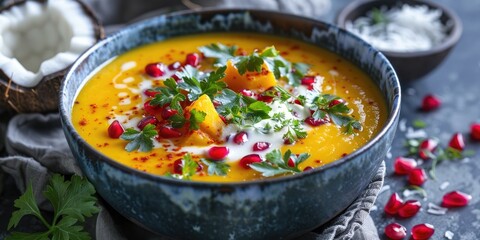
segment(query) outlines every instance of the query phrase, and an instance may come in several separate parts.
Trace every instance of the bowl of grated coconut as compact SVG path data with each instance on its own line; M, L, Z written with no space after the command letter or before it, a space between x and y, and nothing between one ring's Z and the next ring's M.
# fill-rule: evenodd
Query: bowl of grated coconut
M385 54L394 67L401 81L405 82L419 79L431 72L441 63L460 39L462 31L462 24L458 16L452 11L436 3L428 1L407 0L393 1L383 1L361 0L354 1L341 10L338 14L336 20L337 25L355 34Z

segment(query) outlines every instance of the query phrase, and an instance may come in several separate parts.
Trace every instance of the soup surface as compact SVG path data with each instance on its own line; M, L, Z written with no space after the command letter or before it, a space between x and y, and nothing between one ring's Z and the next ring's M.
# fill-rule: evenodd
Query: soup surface
M380 93L366 74L343 58L315 46L291 39L250 33L212 33L174 38L134 49L113 59L97 70L81 90L76 99L72 113L72 122L82 137L95 149L114 160L135 169L153 174L198 181L233 182L294 174L327 164L355 151L376 135L386 121L386 106Z

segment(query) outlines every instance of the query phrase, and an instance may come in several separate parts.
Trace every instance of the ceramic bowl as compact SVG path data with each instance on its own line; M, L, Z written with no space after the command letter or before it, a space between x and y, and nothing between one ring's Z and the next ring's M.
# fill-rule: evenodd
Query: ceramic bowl
M207 10L198 12L184 12L153 18L128 27L100 42L78 59L67 75L61 89L60 111L64 131L71 149L85 175L94 185L98 193L117 211L134 222L158 234L183 239L276 239L291 238L316 228L328 221L348 207L366 187L375 174L393 139L398 119L400 104L400 88L396 74L387 59L379 52L355 36L334 26L311 19L276 12L249 10ZM83 140L71 124L71 111L77 94L92 72L111 58L136 47L176 36L208 32L224 32L244 31L286 36L302 40L332 51L356 64L370 76L381 91L388 107L388 119L380 133L357 151L329 165L296 175L272 179L233 183L214 183L183 181L144 173L122 165L96 151Z
M367 0L360 0L358 1L353 1L339 12L336 18L336 24L340 27L345 28L347 22L351 22L358 18L367 15L365 14L375 8L379 9L382 5L389 9L396 6L407 4L412 6L425 5L430 9L440 9L442 13L440 20L447 29L447 38L441 43L428 50L423 51L405 52L382 51L393 65L398 75L400 80L406 82L419 79L426 75L435 69L446 57L459 40L462 33L462 23L458 16L451 10L439 4L429 1L407 0L389 1Z

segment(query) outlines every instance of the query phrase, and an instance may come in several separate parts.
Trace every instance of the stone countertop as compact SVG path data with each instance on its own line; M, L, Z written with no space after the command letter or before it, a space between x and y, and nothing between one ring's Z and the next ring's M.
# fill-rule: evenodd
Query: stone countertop
M480 100L480 51L480 26L480 2L467 0L436 0L437 3L448 6L459 15L463 23L463 34L460 41L447 58L438 68L425 77L417 81L408 83L402 83L402 109L400 119L409 128L415 120L421 120L427 123L425 130L429 136L439 138L442 144L447 144L452 134L456 132L463 133L466 138L467 148L477 152L474 156L464 160L444 162L438 166L436 171L437 179L427 181L423 186L428 195L426 199L421 199L422 209L415 217L408 219L402 219L385 215L383 208L389 197L393 192L402 193L403 189L407 184L406 177L393 175L393 161L395 157L405 155L407 151L404 146L406 132L399 128L390 153L386 158L387 168L386 185L390 188L379 196L376 205L378 209L373 209L371 213L381 238L385 238L382 231L386 225L392 222L397 222L403 225L409 230L415 225L421 223L429 223L435 226L436 231L432 239L443 239L446 231L454 232L454 239L471 240L480 238L480 173L480 142L471 142L468 137L470 124L476 121L480 123L480 109L478 104ZM453 190L459 190L472 194L473 198L468 207L449 210L446 215L439 216L428 214L426 210L429 202L440 204L443 194ZM13 206L13 202L19 195L11 178L7 177L3 182L3 191L0 196L0 240L6 235L5 231ZM424 113L418 110L423 96L430 93L439 96L443 103L439 110L428 113ZM344 0L332 0L332 11L319 19L333 23L335 14L350 1ZM446 182L450 183L446 189L441 190L439 186Z

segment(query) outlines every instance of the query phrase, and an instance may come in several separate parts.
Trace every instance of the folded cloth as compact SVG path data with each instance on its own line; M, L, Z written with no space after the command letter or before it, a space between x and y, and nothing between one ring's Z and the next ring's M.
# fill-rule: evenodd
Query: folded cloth
M28 183L32 182L37 202L43 210L52 211L41 193L51 174L55 173L68 174L82 174L68 146L62 130L58 114L43 115L39 114L21 114L12 118L8 125L5 142L8 156L0 158L0 170L13 177L19 190L24 192ZM369 213L382 186L385 173L385 166L383 162L376 175L362 194L341 214L320 228L299 238L300 239L355 239L364 240L378 239L377 232ZM99 201L101 212L89 220L94 224L87 224L88 231L94 234L97 239L106 239L119 240L126 239L125 227L119 221L116 213ZM141 229L139 233L146 236L141 239L164 239Z

